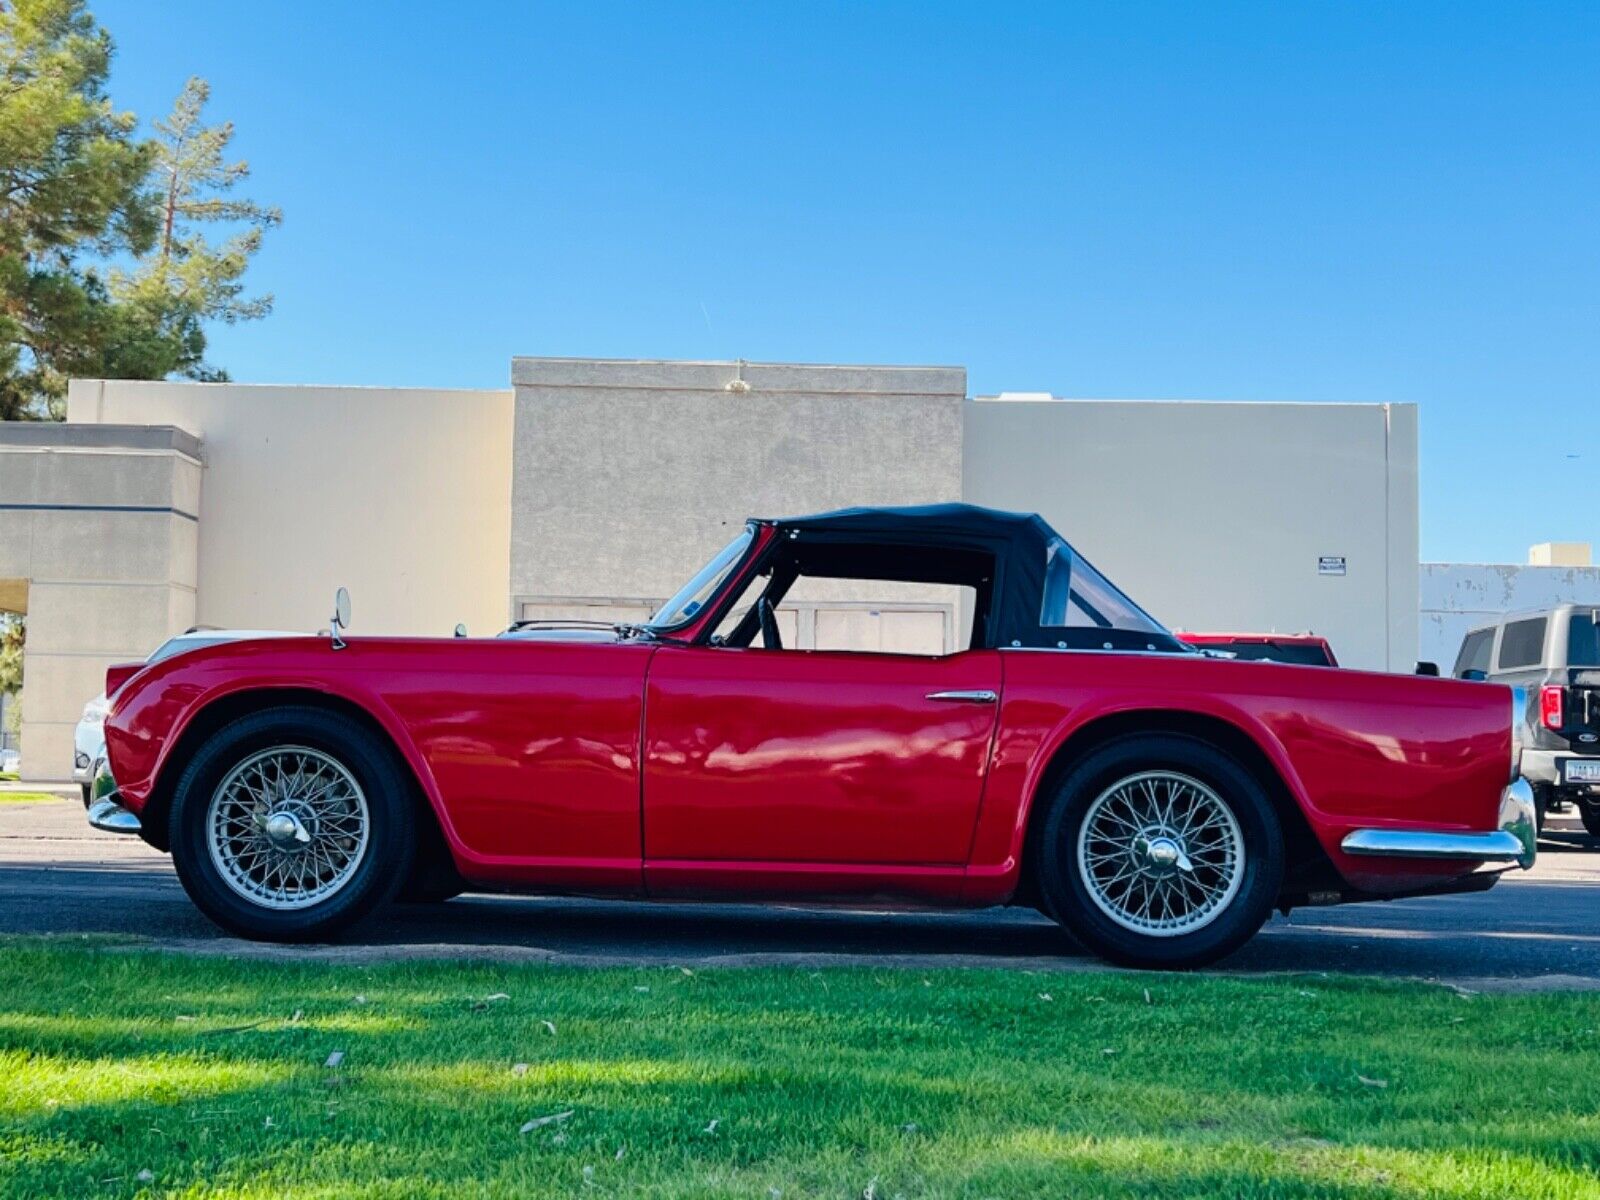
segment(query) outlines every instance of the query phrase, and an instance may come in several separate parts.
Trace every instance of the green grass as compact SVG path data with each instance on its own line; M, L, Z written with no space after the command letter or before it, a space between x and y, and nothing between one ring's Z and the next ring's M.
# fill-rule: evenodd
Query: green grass
M562 1196L741 1197L1105 1196L1600 1197L1600 999L1592 995L1466 996L1427 986L1306 977L1257 979L1005 971L580 969L439 962L371 967L241 962L16 940L0 944L0 1196L224 1195L242 1197ZM526 1121L571 1112L524 1135Z
M31 804L49 802L60 802L63 798L54 794L42 792L0 791L0 804Z

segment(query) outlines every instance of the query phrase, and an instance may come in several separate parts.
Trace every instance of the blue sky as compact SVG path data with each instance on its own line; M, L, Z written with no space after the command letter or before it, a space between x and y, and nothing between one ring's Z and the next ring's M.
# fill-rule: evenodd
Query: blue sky
M1422 410L1422 554L1428 559L1519 561L1534 540L1600 540L1600 4L943 5L933 4L540 5L102 0L91 7L117 40L112 96L144 117L162 112L191 72L211 79L214 115L234 120L256 197L286 210L252 276L278 303L267 322L214 331L212 357L239 381L505 387L513 353L966 364L972 393L1042 389L1069 396L1418 402Z

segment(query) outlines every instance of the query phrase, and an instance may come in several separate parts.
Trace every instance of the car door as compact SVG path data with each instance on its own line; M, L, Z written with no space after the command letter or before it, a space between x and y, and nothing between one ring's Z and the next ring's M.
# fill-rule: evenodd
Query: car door
M856 652L775 650L718 646L664 646L652 660L646 688L643 806L646 885L650 888L748 886L764 872L801 881L809 868L839 866L827 888L871 888L885 874L924 868L958 877L967 858L990 754L1002 681L1000 655L992 650L970 650L942 657Z

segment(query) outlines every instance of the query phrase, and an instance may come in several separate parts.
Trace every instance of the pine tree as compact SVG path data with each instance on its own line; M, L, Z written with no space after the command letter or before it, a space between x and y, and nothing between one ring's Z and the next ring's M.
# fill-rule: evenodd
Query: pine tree
M104 92L112 48L109 38L77 0L18 0L0 6L0 418L45 415L62 400L67 375L117 367L125 351L138 358L147 331L117 315L103 278L82 266L82 258L148 248L157 234L156 208L145 186L154 150L135 137L135 116L116 110Z
M201 119L211 91L205 79L190 77L167 118L157 121L152 179L160 194L160 232L150 251L142 256L134 273L114 278L113 291L120 297L158 310L190 311L198 320L231 323L263 317L271 311L273 297L268 294L245 299L243 277L266 229L281 223L280 210L230 195L249 176L248 162L227 162L226 152L233 136L232 123L208 126ZM213 244L202 230L210 224L244 228ZM206 378L224 377L196 361L183 366L184 373Z
M204 363L206 322L251 320L270 312L272 296L244 297L243 277L266 229L280 221L279 211L228 194L248 176L248 165L224 159L233 126L200 123L210 88L201 78L188 81L171 116L155 123L155 139L138 138L135 115L117 110L105 93L113 43L79 0L0 0L0 419L62 415L68 377L221 379L222 373ZM200 229L218 224L239 230L213 244Z

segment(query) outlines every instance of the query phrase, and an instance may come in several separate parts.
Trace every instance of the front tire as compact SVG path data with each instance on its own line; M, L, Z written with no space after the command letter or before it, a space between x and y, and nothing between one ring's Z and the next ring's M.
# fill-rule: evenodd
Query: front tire
M1600 804L1580 801L1577 805L1583 826L1589 835L1596 838L1600 838Z
M1119 964L1143 968L1188 968L1212 962L1236 950L1262 926L1277 899L1284 871L1283 839L1277 813L1260 782L1238 762L1209 743L1183 735L1143 734L1122 737L1092 750L1069 770L1054 792L1035 859L1046 909L1086 948Z
M207 916L232 933L259 940L293 942L321 940L353 924L390 899L410 870L416 846L408 783L391 747L369 728L342 714L309 707L289 706L255 712L225 726L203 743L179 777L169 817L169 842L177 872L188 894Z

